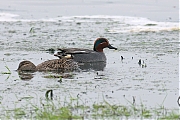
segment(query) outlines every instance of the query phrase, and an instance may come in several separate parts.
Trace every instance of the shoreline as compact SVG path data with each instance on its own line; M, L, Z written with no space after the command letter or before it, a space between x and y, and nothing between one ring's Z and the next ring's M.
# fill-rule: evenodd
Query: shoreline
M52 18L60 16L74 16L95 15L100 15L119 16L123 16L142 17L147 18L154 21L161 22L179 22L179 5L178 1L162 0L155 0L151 1L147 0L139 0L135 1L131 0L125 1L121 0L121 1L116 0L112 1L108 0L104 1L100 0L89 0L91 1L83 0L75 0L70 2L68 1L60 1L56 0L52 1L43 1L45 0L39 1L21 0L17 1L13 0L8 0L10 1L4 1L0 6L0 12L5 12L14 14L18 14L21 19L37 19L48 18Z

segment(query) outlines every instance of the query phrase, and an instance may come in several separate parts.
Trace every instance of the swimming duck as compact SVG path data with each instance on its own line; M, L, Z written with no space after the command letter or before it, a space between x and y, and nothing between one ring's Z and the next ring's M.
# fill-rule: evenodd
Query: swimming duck
M77 68L78 66L76 62L72 59L68 59L62 58L64 59L55 59L46 61L36 66L30 61L24 61L20 62L19 66L17 70L20 71L55 71L68 70L72 70Z
M66 57L64 58L71 56L72 56L72 57L74 61L83 63L88 62L104 62L106 61L106 57L103 51L104 48L114 49L117 50L117 48L113 47L106 38L97 38L94 43L94 45L93 50L86 49L80 48L73 48L61 49L57 49L61 51L56 53L58 54L54 54L54 56L56 56L60 58L60 59Z

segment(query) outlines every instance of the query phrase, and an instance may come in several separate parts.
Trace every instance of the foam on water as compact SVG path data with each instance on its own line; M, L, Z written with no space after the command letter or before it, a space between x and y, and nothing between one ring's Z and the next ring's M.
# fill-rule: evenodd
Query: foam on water
M14 17L18 17L19 15L8 13L0 13L0 21L16 21L18 20L14 19Z
M33 19L19 19L18 17L19 15L8 13L0 13L0 20L1 22L5 21L10 22L15 22L19 21L24 22L34 22L38 21L51 22L76 22L87 23L85 22L91 23L89 22L94 23L98 22L100 23L107 22L114 23L118 24L116 26L107 30L108 33L120 33L139 32L153 31L155 32L162 31L168 31L179 30L180 26L179 27L179 23L175 22L162 22L152 21L146 18L139 17L121 16L115 16L99 15L87 16L89 15L83 16L60 16L55 18L51 18Z
M179 30L179 23L171 22L162 22L152 21L146 18L138 17L120 16L109 16L99 15L96 15L92 16L64 16L56 18L54 19L57 20L61 20L63 22L97 22L101 23L106 22L112 22L110 23L117 22L115 23L119 25L113 28L108 29L108 32L111 33L116 33L133 32L151 31L157 32L160 31L168 31Z

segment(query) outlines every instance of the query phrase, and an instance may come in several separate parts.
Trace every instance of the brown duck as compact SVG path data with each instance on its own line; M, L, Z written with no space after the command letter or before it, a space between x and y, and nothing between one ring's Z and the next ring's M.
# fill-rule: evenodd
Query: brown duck
M46 61L36 66L30 61L24 61L20 62L19 66L17 70L20 71L55 71L68 70L72 70L78 68L78 64L76 62L75 63L73 59L68 59L64 58L62 59L55 59Z

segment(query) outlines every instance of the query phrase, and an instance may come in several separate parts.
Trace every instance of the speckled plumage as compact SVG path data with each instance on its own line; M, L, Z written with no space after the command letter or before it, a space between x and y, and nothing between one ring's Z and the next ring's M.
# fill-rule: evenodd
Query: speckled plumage
M49 60L42 63L36 66L30 61L22 61L19 65L18 69L16 70L21 71L53 71L68 70L72 70L78 68L78 64L71 59L52 59L54 60Z
M36 66L36 69L39 71L45 71L43 70L47 71L51 71L62 70L67 70L74 69L78 67L77 63L75 62L71 59L52 59L54 60L49 60L42 63Z

